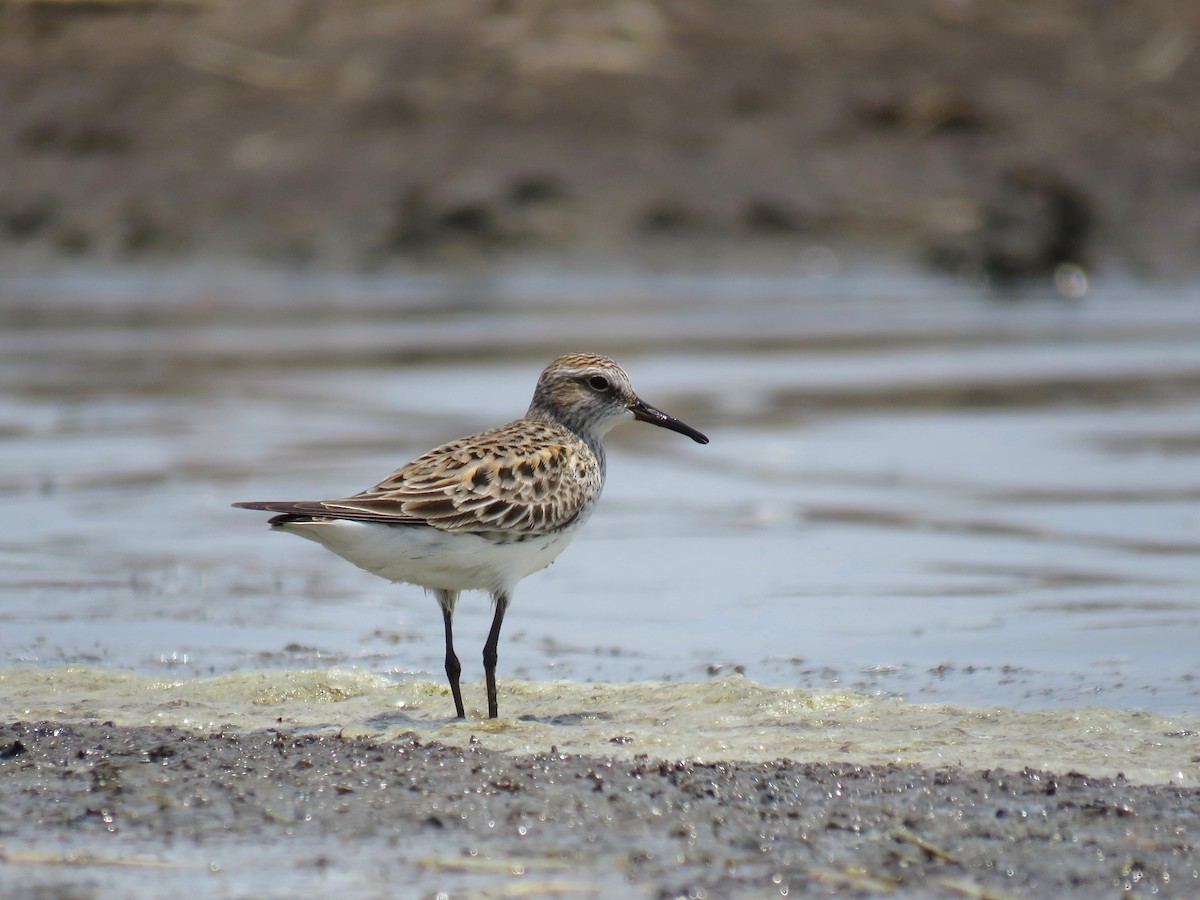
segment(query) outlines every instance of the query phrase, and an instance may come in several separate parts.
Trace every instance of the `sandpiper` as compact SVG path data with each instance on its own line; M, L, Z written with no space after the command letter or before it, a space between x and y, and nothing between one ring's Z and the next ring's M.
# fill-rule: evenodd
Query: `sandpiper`
M707 436L639 399L624 369L610 358L592 354L569 354L552 361L541 374L524 418L442 445L418 457L373 487L344 499L312 501L255 501L234 503L236 507L276 512L269 525L319 543L360 568L391 581L417 585L433 592L442 609L445 635L445 668L458 719L466 718L460 687L461 666L453 647L452 618L461 590L489 591L495 612L483 652L489 719L498 716L495 674L498 638L516 583L553 562L582 528L596 505L605 481L606 463L601 437L617 424L633 419L673 430L704 444Z

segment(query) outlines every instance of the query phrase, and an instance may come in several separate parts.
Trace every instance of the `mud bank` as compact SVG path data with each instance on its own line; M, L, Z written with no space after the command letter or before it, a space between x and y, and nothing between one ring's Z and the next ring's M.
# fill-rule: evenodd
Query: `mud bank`
M1191 0L1099 5L1089 0L938 2L570 3L543 6L480 0L394 4L376 0L245 5L173 0L66 3L25 0L0 6L0 252L24 260L246 258L358 268L417 263L454 266L500 255L559 258L712 261L765 254L825 271L845 251L1000 279L1044 278L1063 262L1157 274L1194 274L1200 237L1200 190L1195 173L1200 124L1193 98L1200 67Z
M575 755L554 751L515 757L471 745L454 747L408 735L392 741L297 733L196 733L172 728L15 722L0 729L0 799L7 813L0 828L0 878L9 897L115 895L168 896L185 884L231 895L282 896L301 888L457 896L488 889L504 896L598 896L631 889L646 897L802 895L976 897L1021 896L1093 897L1105 893L1191 897L1196 891L1200 791L1168 785L1137 785L1075 773L852 765L794 761L697 763Z

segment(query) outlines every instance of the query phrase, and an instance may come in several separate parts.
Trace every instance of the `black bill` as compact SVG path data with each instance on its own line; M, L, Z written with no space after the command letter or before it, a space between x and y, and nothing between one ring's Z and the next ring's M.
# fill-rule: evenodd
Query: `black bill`
M672 416L647 404L639 398L629 407L637 420L660 426L687 436L701 444L706 444L710 441L705 435Z

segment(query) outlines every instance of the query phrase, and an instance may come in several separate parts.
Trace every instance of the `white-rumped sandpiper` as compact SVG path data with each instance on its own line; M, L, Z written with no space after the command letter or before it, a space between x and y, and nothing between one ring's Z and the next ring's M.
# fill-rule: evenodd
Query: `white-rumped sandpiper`
M639 399L625 371L610 358L589 353L560 356L543 370L524 418L441 446L413 460L372 488L343 499L312 501L249 501L233 506L277 513L270 521L273 528L313 540L362 569L391 581L419 585L433 592L442 608L445 634L445 668L458 718L466 718L460 687L461 666L453 648L452 619L460 591L475 589L489 591L495 611L483 653L489 718L498 715L495 676L499 632L517 582L552 563L586 523L604 487L606 468L602 436L618 423L634 419L670 429L707 444L707 436Z

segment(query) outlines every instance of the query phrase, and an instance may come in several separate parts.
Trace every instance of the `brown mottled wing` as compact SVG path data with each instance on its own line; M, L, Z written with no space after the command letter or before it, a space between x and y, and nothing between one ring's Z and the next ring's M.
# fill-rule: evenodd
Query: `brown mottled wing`
M481 532L505 532L516 535L533 535L551 532L569 523L601 487L600 465L595 456L570 433L554 425L519 421L469 438L445 444L417 458L374 487L346 499L255 504L251 506L290 515L328 517L393 524L427 525L446 531Z

